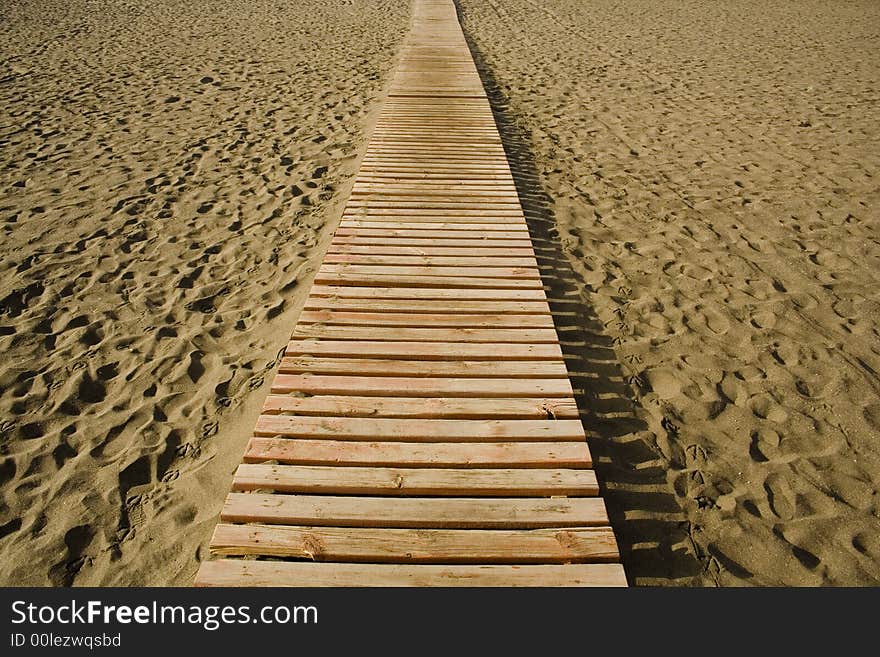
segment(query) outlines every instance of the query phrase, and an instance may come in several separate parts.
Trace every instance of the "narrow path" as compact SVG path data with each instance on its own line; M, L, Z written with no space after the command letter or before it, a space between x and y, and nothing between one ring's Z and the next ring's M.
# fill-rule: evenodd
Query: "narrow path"
M412 33L341 222L300 317L211 541L213 559L202 564L195 583L202 586L612 586L626 583L598 485L519 200L492 113L450 0L416 0Z

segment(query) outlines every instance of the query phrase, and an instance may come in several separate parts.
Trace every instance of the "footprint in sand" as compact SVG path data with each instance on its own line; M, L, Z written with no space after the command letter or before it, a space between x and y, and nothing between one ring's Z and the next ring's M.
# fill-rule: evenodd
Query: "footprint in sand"
M674 371L669 369L656 369L645 372L643 377L648 383L652 391L656 393L661 399L667 400L678 396L681 392L682 384Z
M798 544L807 542L810 538L803 530L803 528L789 528L783 529L778 527L773 530L774 535L785 543L790 549L792 554L803 567L811 571L817 571L823 563L821 558L813 552Z
M748 400L748 391L744 381L735 374L731 372L725 372L721 381L718 385L719 392L730 402L736 405L741 406Z
M785 422L788 418L788 413L767 394L759 394L751 398L749 404L754 415L757 417L779 423Z
M787 342L783 342L781 343L776 343L773 351L771 352L774 358L782 364L788 366L796 365L799 364L801 359L800 350L797 345Z
M754 313L751 318L751 322L754 327L770 330L777 324L778 316L777 314L769 310L761 310Z
M807 399L819 399L824 398L827 394L827 390L831 389L836 382L834 376L828 375L825 379L820 381L814 380L809 381L802 378L795 379L795 387L798 393L803 397Z
M854 549L861 554L874 560L880 559L880 536L872 532L860 532L854 535L851 542Z
M694 444L686 446L685 453L688 458L689 464L694 465L699 465L704 464L708 456L707 450L702 446Z
M772 429L766 428L762 428L751 433L752 442L750 448L750 453L753 459L758 462L765 462L774 460L780 456L780 452L779 448L781 441L781 437L779 433Z
M714 335L723 335L727 333L730 328L730 324L729 320L719 313L711 309L697 307L693 315L684 318L684 323L693 331L700 334L706 334L706 329Z
M790 520L794 518L796 513L796 497L790 486L783 475L776 473L772 473L766 479L764 483L764 488L767 494L768 502L773 513L783 520Z
M73 528L67 531L64 537L64 541L66 548L66 553L62 559L50 567L48 577L54 586L71 586L88 559L83 555L97 534L95 530L91 525L85 524Z

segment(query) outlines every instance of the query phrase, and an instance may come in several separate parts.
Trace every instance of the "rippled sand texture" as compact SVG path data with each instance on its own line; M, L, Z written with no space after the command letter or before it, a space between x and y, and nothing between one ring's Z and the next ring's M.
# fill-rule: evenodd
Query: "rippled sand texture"
M222 0L216 2L37 0L0 6L0 273L0 563L1 584L189 584L271 378L277 352L286 343L297 305L334 221L368 134L367 124L409 25L409 4L403 0L286 2Z
M465 28L496 87L511 144L517 135L537 171L527 203L554 222L576 284L573 297L599 320L597 336L612 346L629 403L603 415L603 395L587 386L588 402L601 410L591 419L630 576L637 583L758 585L880 584L880 232L880 50L880 4L872 1L834 2L683 1L461 0ZM569 362L575 373L588 365Z

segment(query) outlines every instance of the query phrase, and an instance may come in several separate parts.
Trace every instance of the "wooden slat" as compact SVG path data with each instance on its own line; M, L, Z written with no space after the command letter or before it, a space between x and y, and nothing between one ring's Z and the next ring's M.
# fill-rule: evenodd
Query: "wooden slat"
M573 394L569 381L565 379L516 379L444 378L331 376L302 374L298 375L278 374L272 383L271 390L275 394L295 392L316 395L338 395L434 397L478 397L482 398L503 397L567 397Z
M429 342L466 342L485 343L557 344L557 340L555 330L538 328L511 328L497 329L475 328L427 328L383 327L381 331L368 327L346 326L330 326L319 324L298 324L294 331L294 337L317 338L332 340L371 340Z
M371 255L352 253L338 253L330 252L325 255L324 262L328 264L395 265L439 267L437 266L472 267L537 268L534 256L523 257L474 255L461 254L450 256L407 255L375 254Z
M232 489L237 491L270 490L293 493L348 495L437 496L504 497L594 496L599 493L594 471L582 469L484 469L377 467L354 466L343 468L327 466L255 464L241 464L233 477Z
M454 289L527 290L543 290L542 281L538 278L506 278L494 276L470 277L452 275L441 277L435 276L427 272L421 272L417 274L397 274L387 270L383 272L356 271L348 270L332 271L322 270L316 275L315 282L319 285L373 287L441 288ZM498 295L491 298L502 299L506 297Z
M255 428L255 436L292 436L308 438L332 438L342 440L355 440L448 441L474 442L523 440L528 441L584 441L584 430L579 420L530 420L400 419L383 418L315 417L303 417L273 414L259 416Z
M238 523L256 522L268 524L400 528L504 528L509 529L589 526L608 526L608 520L603 500L597 497L557 498L463 498L400 497L391 501L386 497L266 494L232 492L228 496L220 518L224 521Z
M544 289L541 280L536 278L519 278L515 279L491 276L479 277L457 277L453 276L441 277L434 276L426 272L416 275L395 274L389 271L374 273L342 270L344 271L319 271L314 280L320 285L333 285L366 287L449 288L464 289L469 288L499 290L533 290ZM502 295L493 298L504 298Z
M510 315L524 314L529 315L543 315L549 312L546 303L541 301L522 301L518 302L483 300L458 300L453 304L440 300L403 299L363 298L348 298L309 296L303 309L308 310L328 310L354 312L395 313L407 312L416 313L430 312L440 306L448 313L467 314L482 312Z
M344 235L336 234L331 244L331 249L340 250L350 247L376 246L381 254L383 249L394 249L402 247L416 248L435 247L444 247L458 249L468 252L474 252L479 249L492 250L498 253L502 250L512 253L521 249L527 249L532 253L530 242L526 239L491 239L485 236L466 235L455 238L393 237L381 237L365 235Z
M369 172L363 172L357 179L364 182L380 182L388 180L399 182L419 182L454 183L461 180L458 175L425 171L421 172L396 172L380 170ZM470 175L466 178L472 182L487 183L491 182L495 183L500 182L508 184L514 184L511 173L480 173Z
M222 523L216 527L211 543L211 553L223 556L270 556L315 561L385 563L442 563L447 564L470 563L503 564L600 562L614 559L618 556L614 533L607 527L557 529L501 530L385 529L253 525L234 525Z
M318 358L305 356L303 357L286 357L282 359L279 372L285 374L297 374L304 373L342 375L375 376L430 377L477 378L567 378L567 370L562 362L552 361L432 361L389 359L344 358Z
M398 313L386 312L382 313L339 311L314 311L306 310L300 314L299 324L320 324L338 326L394 326L414 328L487 328L491 327L508 328L539 328L552 329L554 325L552 317L548 315L502 315L484 314Z
M493 361L550 360L560 361L562 357L561 350L558 344L541 344L529 343L523 344L490 342L484 343L452 342L372 341L367 341L294 339L288 343L285 354L289 356L302 355L322 356L337 358L355 358L421 360L489 360Z
M526 233L527 227L520 222L517 214L503 207L481 208L463 208L452 210L445 208L398 208L360 207L345 211L339 228L407 228L423 230L453 230L464 231L471 230L504 232L519 231Z
M347 395L296 396L285 394L270 394L263 405L263 413L289 413L297 415L324 417L341 417L441 418L460 419L570 419L579 417L578 407L572 398L548 398L544 397L522 398L458 398L440 397L422 398L406 396L386 397Z
M551 467L590 468L592 463L586 442L537 442L431 443L355 441L253 437L243 458L246 463L273 461L290 464L353 466L377 465L415 467L453 467L457 468L488 467L545 468Z
M233 560L218 560L204 563L195 582L197 586L270 586L365 587L369 586L390 587L458 586L475 587L545 586L599 587L626 586L626 579L620 564L514 565L431 565L318 563Z
M337 229L336 237L381 238L386 242L390 239L400 239L400 243L410 243L413 239L424 240L469 240L476 246L484 243L502 240L509 240L521 243L529 239L528 233L525 229L513 231L509 230L501 230L489 231L482 236L474 237L475 233L464 224L460 224L454 229L442 227L449 224L444 224L439 227L429 224L420 228L384 227L378 228L362 227L341 227Z
M407 199L412 197L423 198L483 199L500 197L518 200L515 186L511 184L477 185L464 183L439 185L426 183L414 184L388 184L380 185L376 184L356 183L352 189L352 198L370 199L375 197L382 198Z
M518 239L523 239L529 237L525 227L517 223L508 223L509 219L503 217L500 223L489 217L478 216L468 217L442 217L440 221L430 217L403 216L398 219L393 217L370 217L357 219L344 217L338 230L393 231L410 231L426 233L431 232L458 232L460 237L470 231L484 231L490 233L491 238L501 235L518 235Z
M441 300L449 302L456 302L466 300L515 301L544 301L546 297L543 289L506 289L502 288L484 289L446 287L442 288L394 286L357 286L323 285L319 284L312 287L310 297L331 297L341 299L371 299L394 300L406 299L427 300Z

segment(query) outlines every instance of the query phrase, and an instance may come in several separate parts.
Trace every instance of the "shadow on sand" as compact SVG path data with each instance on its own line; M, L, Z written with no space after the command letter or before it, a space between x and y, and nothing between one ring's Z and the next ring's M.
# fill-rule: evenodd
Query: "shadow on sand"
M508 102L474 42L466 33L466 38L488 96L510 165L531 236L540 270L600 483L630 584L663 585L700 585L703 566L695 556L688 532L689 528L660 461L654 435L640 416L644 414L626 382L613 346L591 304L586 286L577 276L563 252L555 219L553 199L542 189L528 138L512 119Z

